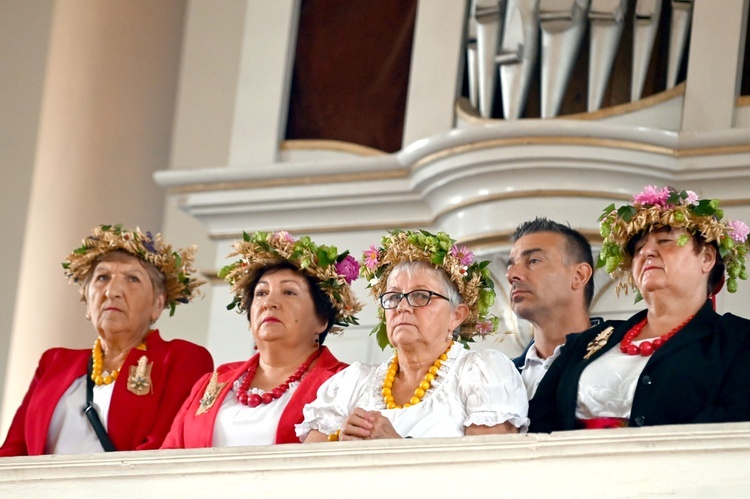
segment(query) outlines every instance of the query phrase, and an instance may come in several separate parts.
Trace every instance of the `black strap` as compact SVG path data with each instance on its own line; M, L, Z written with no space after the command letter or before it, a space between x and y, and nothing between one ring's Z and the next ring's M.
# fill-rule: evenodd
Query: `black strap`
M94 382L91 377L92 371L93 358L89 358L87 373L86 404L83 408L83 412L86 416L95 432L105 452L111 452L116 450L101 422L97 411L93 403L93 392Z

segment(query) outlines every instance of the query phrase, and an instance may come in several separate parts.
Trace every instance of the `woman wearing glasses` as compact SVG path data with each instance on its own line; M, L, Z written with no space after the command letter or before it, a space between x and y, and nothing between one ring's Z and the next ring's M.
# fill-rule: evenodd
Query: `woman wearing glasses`
M382 365L354 364L331 378L318 391L317 399L305 407L303 423L295 429L304 442L423 437L442 437L525 431L528 425L525 389L519 374L507 357L496 350L469 351L465 346L477 336L483 337L496 329L497 319L487 313L495 297L486 262L476 263L468 249L457 247L447 234L395 231L382 238L381 247L365 251L361 273L370 283L371 292L379 300L381 321L374 331L382 348L389 343L395 350L393 357Z

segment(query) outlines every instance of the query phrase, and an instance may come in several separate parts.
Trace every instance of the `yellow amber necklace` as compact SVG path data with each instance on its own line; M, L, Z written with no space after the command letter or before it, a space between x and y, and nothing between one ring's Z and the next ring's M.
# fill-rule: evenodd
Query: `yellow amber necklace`
M92 369L91 378L97 386L110 384L116 380L119 374L120 368L116 369L110 374L106 376L103 376L103 351L101 347L101 342L100 338L97 338L92 349ZM146 343L142 343L136 348L140 350L146 350Z
M410 400L402 406L396 404L392 393L392 389L399 366L397 353L394 357L386 372L384 379L382 393L387 409L397 409L406 408L421 402L426 393L431 387L443 362L447 359L447 354L455 342L451 342L447 349L438 358L429 369L422 380L419 384Z

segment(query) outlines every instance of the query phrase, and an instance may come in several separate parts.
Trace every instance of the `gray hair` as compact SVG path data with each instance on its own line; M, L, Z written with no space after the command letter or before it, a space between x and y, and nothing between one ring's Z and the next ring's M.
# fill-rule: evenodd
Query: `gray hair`
M88 273L80 289L82 301L86 302L86 294L89 285L95 273L95 270L99 263L113 261L121 262L126 261L136 261L143 267L150 279L153 291L155 296L164 296L166 306L166 297L167 293L166 286L166 276L155 266L149 262L130 253L124 250L118 249L103 254L96 258L91 267L92 271Z
M396 264L389 274L387 284L389 284L396 275L404 274L412 278L417 272L426 271L438 279L440 289L438 291L448 299L452 310L455 310L456 307L463 302L462 297L448 275L443 269L425 261L406 261ZM453 332L454 339L458 337L461 325L458 326Z

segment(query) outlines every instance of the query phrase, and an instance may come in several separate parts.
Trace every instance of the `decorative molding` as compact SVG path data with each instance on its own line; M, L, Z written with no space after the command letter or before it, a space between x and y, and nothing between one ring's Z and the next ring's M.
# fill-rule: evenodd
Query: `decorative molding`
M684 97L687 83L683 82L670 89L666 90L638 100L634 102L625 103L617 105L591 112L578 113L565 116L567 119L590 120L596 121L634 113L647 109L656 107L671 100Z
M405 221L397 227L387 223L375 224L356 224L356 231L375 231L379 230L386 231L398 228L404 229L430 226L434 222L431 220L423 220L419 221ZM326 225L324 226L311 226L307 227L303 226L295 228L295 233L310 235L325 233L347 232L353 230L352 225ZM210 234L209 238L213 240L229 240L240 239L243 237L242 232L218 232Z
M280 150L320 150L342 152L363 156L374 156L388 154L385 152L377 149L362 145L353 143L335 140L304 139L286 140L281 143Z
M450 208L436 214L435 220L438 220L449 213L458 210L480 204L484 204L497 201L503 201L519 199L544 198L568 198L579 199L584 198L599 199L613 201L617 200L628 201L632 199L632 195L619 194L615 194L604 192L590 192L579 190L532 189L527 190L523 190L499 193L491 195L486 195L469 200L453 204ZM587 231L581 228L581 232L588 237L587 232L591 233L593 240L601 241L601 237L597 231ZM463 244L474 244L467 242L472 239L462 238L461 240ZM504 238L508 240L505 244L509 242L510 231ZM488 236L482 235L479 239L483 240Z
M408 227L422 227L447 231L460 241L486 240L492 233L512 230L518 223L534 215L557 216L560 197L568 200L565 216L578 228L594 231L599 211L611 201L626 201L645 184L672 184L722 197L726 207L749 205L750 199L741 185L750 178L750 129L685 133L587 121L556 120L529 120L453 130L444 134L420 140L397 153L337 159L300 161L264 165L156 172L155 180L173 194L178 194L180 207L209 227L208 235L215 242L241 238L242 231L286 229L298 233L358 233ZM303 147L300 142L286 147Z
M560 116L550 119L557 120L561 119L590 120L595 121L630 114L660 105L673 99L684 97L687 83L683 82L670 89L660 92L636 101L613 106L593 111ZM503 119L481 117L465 97L458 97L455 105L456 113L460 120L473 125L485 125L508 121Z
M670 148L624 140L583 137L557 136L527 136L525 137L500 138L478 142L474 142L452 147L433 153L418 160L410 168L414 172L425 166L444 159L448 157L478 150L521 146L530 148L541 146L577 146L593 148L606 148L645 152L667 156L676 156L675 150Z
M509 246L512 244L510 240L513 231L502 231L498 232L485 233L472 237L465 237L458 240L458 243L469 246L475 251L489 250L504 246ZM576 228L590 243L598 244L602 242L602 238L598 230L582 228Z
M406 178L409 173L403 170L382 170L378 172L344 173L329 175L313 175L240 181L242 180L214 182L212 183L206 182L167 188L168 194L183 194L197 192L204 192L281 187L296 185L300 186L318 184L339 184L343 183L377 181Z

